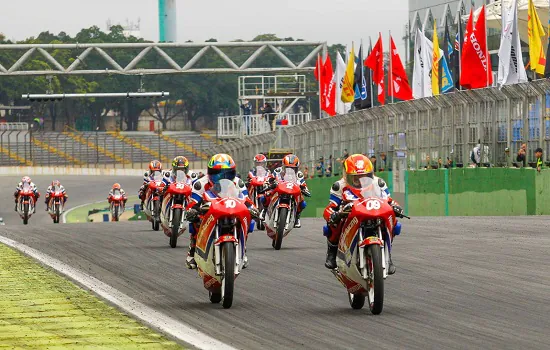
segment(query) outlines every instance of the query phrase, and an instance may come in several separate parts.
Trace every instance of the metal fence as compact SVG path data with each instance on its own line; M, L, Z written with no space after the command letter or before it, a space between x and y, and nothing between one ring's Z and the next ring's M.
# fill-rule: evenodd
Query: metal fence
M473 149L480 143L482 163L488 163L492 166L512 166L516 159L516 154L523 143L527 144L527 162L533 162L535 149L541 147L544 152L544 160L548 160L550 149L550 80L538 80L528 83L506 86L501 89L491 88L464 91L383 106L285 128L283 132L282 144L293 149L310 171L318 166L320 157L327 159L332 156L334 162L347 151L351 153L363 153L377 158L378 167L391 168L392 159L398 151L406 155L408 169L417 169L438 166L438 161L446 165L448 159L458 166L467 166L471 163L470 156ZM224 152L234 155L238 165L251 166L254 154L267 151L275 143L275 132L225 143L210 152Z

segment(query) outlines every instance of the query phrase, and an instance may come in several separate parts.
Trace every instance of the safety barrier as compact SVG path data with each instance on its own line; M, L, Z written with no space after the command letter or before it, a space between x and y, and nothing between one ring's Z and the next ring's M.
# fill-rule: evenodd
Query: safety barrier
M68 154L42 141L37 138L33 138L32 143L40 148L45 151L55 155L55 156L60 157L65 159L70 163L68 164L80 165L84 165L84 163Z
M11 130L27 130L30 128L29 127L28 123L20 122L11 122L9 123L0 123L0 131Z
M505 216L528 215L550 215L550 169L543 169L540 173L531 168L455 168L450 169L407 171L406 176L405 211L412 216Z
M16 153L12 152L8 149L6 149L0 146L0 153L4 154L5 155L9 158L13 160L18 164L27 165L32 165L32 163L24 158L20 156ZM8 162L2 162L5 164Z
M74 131L67 127L63 134L82 144L86 146L92 150L96 150L97 155L96 156L98 164L99 162L99 154L106 156L117 162L121 164L129 164L132 163L128 160L119 156L108 150L96 143L90 141L90 135L86 138L75 130ZM95 139L98 139L97 135Z
M158 159L164 162L169 162L169 160L166 156L162 156L160 152L156 152L142 144L129 137L123 135L118 132L108 132L106 133L129 145L144 152L149 154L152 158Z
M161 134L160 137L164 140L170 143L172 143L180 148L185 149L186 151L191 153L205 160L209 158L208 155L203 152L196 149L184 142L170 137L164 134Z

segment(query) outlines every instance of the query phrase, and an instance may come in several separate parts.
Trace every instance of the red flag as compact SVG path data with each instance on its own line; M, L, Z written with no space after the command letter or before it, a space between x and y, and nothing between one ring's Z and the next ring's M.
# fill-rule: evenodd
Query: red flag
M322 71L321 78L321 108L331 116L334 116L336 113L336 106L335 102L336 92L336 88L334 78L334 74L332 63L329 55L328 54L325 62L321 70Z
M403 100L409 100L413 99L412 89L411 89L406 73L392 37L390 35L391 49L391 80L390 84L392 84L390 91L390 96Z
M484 5L473 30L473 14L471 11L466 31L464 41L461 63L462 68L460 78L460 85L468 89L482 88L492 85L493 81L490 58L487 48L486 35L485 7Z
M385 102L384 79L384 67L382 38L380 33L379 38L374 47L372 51L365 61L365 65L370 68L373 72L373 81L378 88L378 100L383 106Z

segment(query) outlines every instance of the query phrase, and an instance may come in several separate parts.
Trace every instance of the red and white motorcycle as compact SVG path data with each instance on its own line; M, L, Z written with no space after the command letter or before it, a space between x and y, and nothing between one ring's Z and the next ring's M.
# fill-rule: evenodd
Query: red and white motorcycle
M185 216L185 209L189 201L189 197L192 191L191 187L188 183L188 177L183 170L178 170L176 173L176 178L174 182L169 185L165 192L162 205L161 220L161 225L166 236L170 237L170 246L174 249L177 245L177 240L180 235L184 233L188 225L184 220Z
M246 248L246 240L251 220L251 215L245 203L246 199L241 196L240 192L232 180L222 179L216 189L210 190L216 197L210 199L202 205L200 211L204 213L197 236L195 256L199 275L203 280L204 286L209 292L209 298L212 303L222 302L224 308L231 308L234 292L234 282L242 270Z
M278 182L276 187L272 190L271 199L266 212L265 223L267 235L272 239L272 245L276 251L281 249L283 237L287 236L294 227L297 211L301 196L301 189L296 174L293 169L286 169L285 175L283 180Z
M125 210L124 202L123 197L120 190L116 188L113 192L112 196L110 198L110 203L111 221L113 221L118 222L120 217Z
M54 223L59 223L60 218L64 210L64 193L61 191L59 186L54 186L50 192L48 204L49 208L48 212L52 219Z
M263 210L263 205L262 203L265 198L264 186L269 177L269 173L265 168L261 166L256 166L256 175L250 179L250 184L248 190L250 200L254 203L255 207L259 210ZM260 230L264 230L265 228L264 222L258 219L258 223L257 228Z
M161 171L156 171L153 175L153 180L150 181L146 190L145 199L144 212L148 220L151 222L153 230L157 231L160 229L160 225L161 217L160 219L161 207L161 193L165 184L163 181L163 175Z
M344 190L343 199L347 203L340 212L348 214L342 226L342 234L339 240L337 258L337 269L331 271L347 290L349 301L352 308L361 310L367 297L370 310L373 314L380 314L383 308L384 294L384 281L387 277L395 219L395 213L388 201L392 199L382 199L382 190L374 180L369 177L360 178L361 184L361 189L350 189L354 194L349 194Z
M24 225L27 225L30 217L31 217L35 210L36 199L35 194L33 190L29 183L24 183L21 190L19 191L18 198L18 202L17 211L20 216L23 220Z

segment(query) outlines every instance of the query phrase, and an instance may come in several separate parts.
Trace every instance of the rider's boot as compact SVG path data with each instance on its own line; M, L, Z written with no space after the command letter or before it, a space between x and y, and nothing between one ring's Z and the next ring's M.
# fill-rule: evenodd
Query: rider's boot
M264 221L265 221L265 219L266 209L264 208L263 207L259 215L259 220Z
M47 203L45 206L45 211L48 212L49 211L49 207Z
M189 248L188 255L186 259L186 263L188 268L191 269L195 269L198 267L194 258L195 252L195 246L196 242L195 238L191 238Z
M396 268L392 261L391 256L391 254L389 258L388 275L392 275L396 272Z
M329 241L327 239L327 253L326 258L325 267L329 269L334 269L337 267L336 260L338 245L333 244Z
M142 200L140 204L140 210L143 211L144 209L144 201Z
M296 215L296 217L294 227L297 228L301 228L301 224L300 220L301 212L298 212Z

